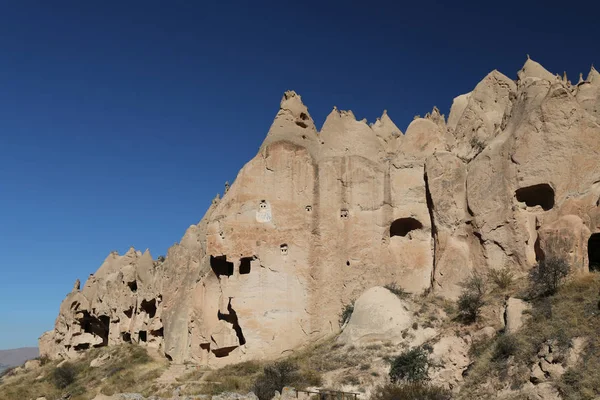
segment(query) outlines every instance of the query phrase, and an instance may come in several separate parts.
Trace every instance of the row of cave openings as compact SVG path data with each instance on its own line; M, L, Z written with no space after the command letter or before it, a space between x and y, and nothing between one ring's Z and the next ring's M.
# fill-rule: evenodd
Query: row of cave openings
M108 345L110 330L110 317L106 315L95 316L84 310L81 317L78 321L84 333L88 333L101 338L102 342L94 345L93 347L103 347ZM146 343L150 338L161 339L164 335L164 331L162 327L156 330L152 330L148 331L142 330L138 332L137 343ZM152 319L156 315L157 309L156 299L148 300L143 300L140 304L140 310L148 315ZM124 342L131 343L133 342L130 332L121 332L121 338ZM90 348L90 343L80 343L73 348L77 351L86 350ZM128 318L132 318L134 311L133 306L123 312Z

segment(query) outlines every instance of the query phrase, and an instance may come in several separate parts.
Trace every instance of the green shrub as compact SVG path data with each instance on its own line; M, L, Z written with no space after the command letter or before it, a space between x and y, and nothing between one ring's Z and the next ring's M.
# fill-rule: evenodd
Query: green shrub
M489 271L488 276L491 281L500 289L505 289L509 288L512 284L514 279L514 273L507 267L497 270L493 269Z
M342 326L347 322L349 321L354 310L354 302L347 304L344 307L340 316L339 322L340 326Z
M517 340L513 335L508 334L504 334L499 336L495 344L493 355L493 360L497 361L502 360L506 360L511 356L516 354L519 348L519 344Z
M76 370L74 366L68 363L67 363L62 366L53 369L49 376L50 381L56 388L61 389L65 388L74 382L77 374Z
M404 299L410 296L410 294L406 292L403 288L399 286L394 282L391 283L384 286L384 287L391 292L401 299Z
M446 389L422 383L407 383L399 385L393 384L377 387L372 393L371 400L451 400L451 393Z
M463 291L459 298L457 303L459 318L463 323L469 324L475 322L479 317L482 308L484 304L483 296L478 293L466 291Z
M391 382L394 383L402 381L413 382L421 382L429 379L428 372L429 363L428 354L422 347L417 347L404 352L392 360L389 374Z
M531 285L532 293L535 296L545 296L555 294L559 287L564 282L570 271L570 266L565 257L553 255L551 255L540 261L530 272L529 276Z
M253 390L254 392L260 400L269 400L273 398L275 391L280 391L286 386L295 386L303 380L298 370L298 366L292 362L284 360L265 366L262 373L255 381Z

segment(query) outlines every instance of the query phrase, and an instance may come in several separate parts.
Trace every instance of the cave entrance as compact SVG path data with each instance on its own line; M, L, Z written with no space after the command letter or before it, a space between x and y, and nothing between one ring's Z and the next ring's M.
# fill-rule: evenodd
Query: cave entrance
M141 303L140 307L142 311L146 312L147 315L148 313L149 318L154 318L155 315L157 310L156 303L155 299L153 299L149 301L143 300Z
M547 211L553 208L555 199L554 189L548 184L544 183L521 188L516 190L515 195L518 202L524 202L529 207L541 206L543 210Z
M145 331L139 331L139 342L147 342L147 332Z
M87 311L83 311L83 317L79 321L82 328L84 332L92 334L101 338L103 342L93 346L98 347L106 346L108 343L109 332L110 322L110 317L104 315L97 317L90 315Z
M390 229L390 237L399 236L405 237L410 231L421 229L423 228L423 224L416 219L411 217L401 218L396 220L391 224Z
M240 265L239 270L240 274L249 274L251 270L251 261L255 258L253 257L244 257L240 259Z
M600 233L596 233L591 235L588 241L588 248L589 270L592 271L600 271Z
M226 255L220 256L214 256L210 255L210 264L212 269L215 274L219 277L223 275L228 277L233 275L234 270L234 266L233 262L228 262L226 259Z

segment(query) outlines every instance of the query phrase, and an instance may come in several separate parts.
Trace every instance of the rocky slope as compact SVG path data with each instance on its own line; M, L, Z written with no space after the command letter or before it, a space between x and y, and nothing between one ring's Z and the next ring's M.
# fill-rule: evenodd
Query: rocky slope
M600 74L594 69L576 84L546 71L541 65L528 58L515 81L493 70L471 92L455 98L447 121L437 109L411 122L404 135L385 113L373 124L356 120L352 112L333 109L319 132L299 95L286 91L272 126L257 155L245 165L222 198L215 198L201 222L188 228L180 243L170 248L165 260L153 260L149 252L129 251L123 256L112 253L80 289L78 281L61 305L54 329L40 337L40 352L53 358L72 358L88 348L131 342L157 349L172 361L217 366L253 359L276 358L313 341L338 332L341 309L372 287L395 283L413 294L429 291L452 300L459 296L460 284L471 272L508 267L520 275L529 270L545 253L555 237L567 238L572 267L582 272L600 262L599 220L600 176Z

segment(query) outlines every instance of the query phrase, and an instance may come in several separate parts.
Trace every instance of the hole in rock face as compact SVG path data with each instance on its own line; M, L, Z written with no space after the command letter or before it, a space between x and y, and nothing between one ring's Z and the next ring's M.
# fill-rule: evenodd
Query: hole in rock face
M266 209L267 207L266 201L265 200L261 200L259 204L259 208L262 210Z
M588 241L588 247L589 269L591 271L600 271L600 233L596 233L591 235Z
M144 300L141 302L140 309L145 312L147 313L150 318L154 318L155 315L157 310L156 303L155 299L153 299L149 301Z
M137 281L135 280L131 282L126 283L132 292L136 293L138 288L137 283Z
M131 343L131 334L128 332L122 332L121 335L123 341L127 343Z
M75 346L74 345L74 350L79 351L88 350L90 348L90 344L88 343L82 343Z
M303 120L308 120L309 118L307 114L303 112L301 112L300 117Z
M280 250L282 255L287 255L288 253L288 246L287 244L284 244L280 245Z
M343 218L348 218L349 214L348 210L346 209L342 209L340 212L340 217Z
M240 259L240 265L239 270L240 274L249 274L251 270L251 261L255 258L253 257L245 257Z
M130 309L124 310L124 314L129 318L132 318L133 312L133 307L128 308Z
M346 265L349 266L350 266L350 261L346 261Z
M307 205L305 208L305 209L307 212L311 212L312 211L312 207L311 205Z
M168 361L172 362L173 360L172 358L169 354L165 353L165 357L166 357Z
M87 311L83 311L83 317L78 320L84 332L92 334L101 338L103 342L94 346L95 347L99 347L106 346L108 343L109 330L110 322L110 317L106 316L101 316L97 317L90 315Z
M142 342L146 342L147 340L147 332L145 331L140 331L139 334L139 341Z
M396 236L400 236L404 237L411 231L421 229L423 228L423 224L416 219L411 217L401 218L396 220L391 224L390 229L390 237Z
M295 121L295 124L301 127L302 128L307 128L308 125L302 121Z
M162 338L164 335L164 329L162 328L159 329L150 331L150 335L153 337L158 337Z
M210 264L212 269L215 274L219 277L223 275L225 276L229 276L233 275L234 269L234 263L226 261L226 255L220 256L214 256L210 255Z
M528 207L541 206L543 210L547 211L553 208L555 199L554 198L555 194L553 188L548 184L544 183L521 188L516 190L515 195L518 202L524 202Z

